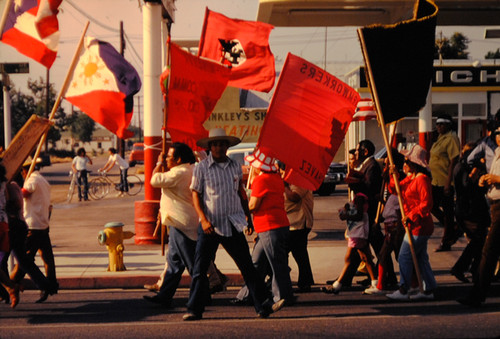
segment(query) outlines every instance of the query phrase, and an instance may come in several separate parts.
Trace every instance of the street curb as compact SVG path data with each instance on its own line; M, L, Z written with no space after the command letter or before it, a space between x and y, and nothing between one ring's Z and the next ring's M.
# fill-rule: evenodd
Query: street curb
M89 289L111 289L115 288L130 289L143 289L145 284L153 284L157 282L159 277L158 275L118 276L114 275L112 276L90 277L68 277L58 278L59 289L64 290ZM240 286L244 285L243 277L239 274L225 274L229 280L226 286ZM191 279L189 275L185 274L180 281L179 288L190 288ZM26 290L38 290L37 286L29 279L24 279L22 283Z

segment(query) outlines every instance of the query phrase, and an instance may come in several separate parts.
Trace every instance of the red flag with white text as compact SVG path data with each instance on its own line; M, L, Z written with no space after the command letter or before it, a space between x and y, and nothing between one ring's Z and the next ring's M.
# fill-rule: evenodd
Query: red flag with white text
M231 67L231 74L228 85L234 87L265 92L269 92L273 88L276 76L274 58L269 45L269 35L274 26L266 23L229 18L219 13L211 11L206 7L205 19L199 45L198 55L220 62Z
M267 113L258 143L258 148L268 155L275 157L286 164L287 170L286 180L299 186L313 190L319 188L334 156L343 141L360 97L356 91L340 80L310 62L289 53L286 60Z
M63 0L25 0L20 2L16 1L12 3L10 8L6 8L7 14L7 19L0 39L2 42L12 46L21 53L33 59L48 68L51 67L57 55L60 34L57 17L58 8Z
M170 55L170 60L168 99L167 129L173 142L184 142L194 149L200 149L196 144L197 140L209 136L203 125L211 114L217 102L226 88L230 73L229 68L218 63L195 56L183 50L172 42L169 47Z

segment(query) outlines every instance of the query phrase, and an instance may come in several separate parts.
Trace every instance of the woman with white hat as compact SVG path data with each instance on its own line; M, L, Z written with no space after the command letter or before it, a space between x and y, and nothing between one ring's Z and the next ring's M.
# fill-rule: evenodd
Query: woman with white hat
M436 282L431 268L427 251L427 243L434 230L434 225L431 214L431 210L433 205L432 195L431 180L427 160L427 152L419 145L415 145L409 151L405 150L401 151L405 158L403 169L407 176L400 183L403 198L404 210L404 217L402 221L410 230L413 240L413 244L416 256L424 284L424 292L419 292L413 295L409 294L413 272L413 262L409 243L408 232L405 236L400 251L398 260L400 269L400 288L393 293L387 295L388 298L396 300L417 300L421 299L426 300L431 300L434 298L433 291L436 287ZM397 175L397 170L393 168L390 169ZM394 187L393 181L390 185Z
M272 271L272 290L274 302L276 303L282 301L288 304L293 303L293 293L288 264L288 247L290 235L289 230L290 224L284 206L284 183L279 173L275 158L265 155L261 150L257 150L253 153L245 158L253 168L255 175L251 187L252 191L249 202L249 209L253 213L254 227L258 235L258 240L253 250L252 260L257 263L259 260L255 258L255 254L265 255Z

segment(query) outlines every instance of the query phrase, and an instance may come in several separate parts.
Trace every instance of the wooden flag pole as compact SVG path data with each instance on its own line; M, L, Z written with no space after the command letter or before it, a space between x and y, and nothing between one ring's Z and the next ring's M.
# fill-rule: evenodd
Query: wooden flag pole
M391 146L389 142L381 109L378 94L374 82L371 66L368 54L366 50L366 45L363 34L362 29L358 28L357 30L358 36L360 40L362 53L365 61L370 88L375 104L376 111L379 121L384 141L385 144L390 165L394 167L394 161L392 156L392 152L390 152ZM423 292L423 285L422 278L416 255L413 243L413 238L408 225L404 224L405 230L408 237L411 252L415 270L419 285L420 292ZM403 204L403 199L398 179L395 172L392 174L394 181L400 207L402 219L406 218Z
M0 39L1 39L3 31L5 27L9 12L12 5L13 0L7 0L6 2L2 16L0 19Z
M48 119L52 121L63 97L66 93L68 87L73 73L77 63L79 59L79 55L84 42L85 35L89 25L89 21L87 21L85 25L74 55L62 86ZM33 171L38 157L45 142L48 133L48 129L42 136L33 158L33 160L26 177L29 177Z

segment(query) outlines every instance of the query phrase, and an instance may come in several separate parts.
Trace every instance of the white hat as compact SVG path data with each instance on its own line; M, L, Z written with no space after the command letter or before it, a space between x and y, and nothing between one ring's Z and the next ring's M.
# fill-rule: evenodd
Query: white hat
M401 150L400 153L404 155L408 160L424 168L429 169L427 161L427 151L423 148L420 145L416 144L409 150Z
M278 168L276 164L277 160L274 158L266 155L258 149L252 154L245 157L245 160L250 163L250 165L261 170L271 172L277 172Z
M197 146L207 149L210 142L220 140L225 140L229 142L229 146L233 146L238 144L242 141L238 138L233 136L228 136L223 128L214 128L209 131L209 135L207 138L203 138L199 140L196 142Z

